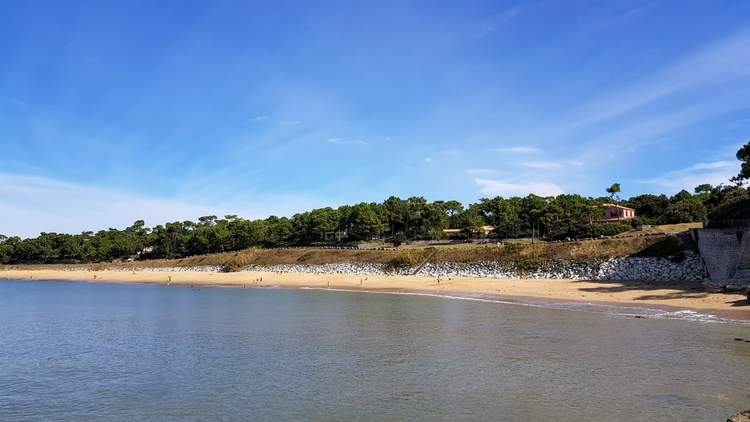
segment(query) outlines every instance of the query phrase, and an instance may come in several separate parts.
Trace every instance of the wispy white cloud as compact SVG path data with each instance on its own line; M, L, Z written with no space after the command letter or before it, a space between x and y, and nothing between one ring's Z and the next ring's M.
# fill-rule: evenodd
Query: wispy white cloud
M684 171L694 171L707 170L730 169L737 169L739 164L735 161L724 160L726 161L703 162L695 164L683 170Z
M750 31L743 31L718 41L678 61L653 77L642 80L616 94L590 102L576 112L580 117L572 125L571 129L583 127L627 113L653 102L681 91L714 85L750 76L750 54L746 54L750 43Z
M434 160L430 157L425 157L424 161L426 162L424 163L431 164L433 161Z
M539 148L532 147L518 146L495 148L490 149L491 152L503 153L524 154L533 154L541 152Z
M531 193L541 196L555 196L563 193L563 189L559 186L553 183L545 182L519 182L499 180L493 179L475 178L475 182L480 188L480 192L485 195L518 196L524 196Z
M327 142L331 144L342 145L364 145L367 143L366 142L360 139L347 139L335 137L327 138Z
M253 117L252 116L251 121L258 123L258 122L262 122L268 120L268 116L264 115L257 115Z
M637 180L638 183L650 185L654 185L671 193L677 192L683 189L690 191L695 187L701 184L708 183L713 185L717 185L723 183L728 183L731 178L739 173L739 161L715 161L713 162L700 162L685 168L668 172L653 178Z
M522 12L524 8L520 5L516 5L506 10L500 14L500 19L503 23L507 23L516 19Z
M441 151L442 155L451 157L455 157L463 155L463 151L461 149L455 148L451 148L453 149L449 149Z
M484 176L491 175L496 173L496 170L483 168L480 168L476 169L469 169L465 170L465 173L470 176Z
M114 189L93 187L36 176L0 173L0 225L0 234L27 236L35 236L42 232L54 232L77 233L88 230L95 231L112 227L125 227L138 219L144 219L148 225L162 224L168 221L194 220L201 216L235 214L248 218L262 218L272 214L286 215L324 204L309 198L290 195L263 195L263 200L250 200L235 204L226 203L209 206L182 199L148 197ZM262 208L248 208L247 203L262 204Z
M0 233L28 236L35 235L42 231L69 232L94 231L111 227L123 227L138 219L143 219L152 224L161 223L170 220L179 220L213 214L223 215L222 210L175 200L146 197L113 190L88 187L41 177L0 173L0 212L4 217L0 222Z
M583 165L580 161L570 160L566 160L564 161L522 161L518 163L520 166L528 168L537 169L552 170L569 169L572 167L580 167Z
M523 7L520 5L516 5L505 10L497 14L492 16L487 20L480 24L474 35L475 37L480 38L490 35L494 33L504 26L509 24L518 18L523 11Z

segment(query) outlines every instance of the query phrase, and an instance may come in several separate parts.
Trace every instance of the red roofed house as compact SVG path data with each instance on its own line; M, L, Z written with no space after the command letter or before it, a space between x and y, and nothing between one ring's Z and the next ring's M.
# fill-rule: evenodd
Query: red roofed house
M479 230L476 229L470 230L475 233L480 232L484 234L485 236L496 229L492 226L486 225L478 229ZM463 229L457 228L450 228L448 229L443 229L443 233L447 235L453 235L458 234L464 231Z
M615 204L603 204L604 211L602 215L599 220L603 222L615 221L619 221L636 218L635 209Z

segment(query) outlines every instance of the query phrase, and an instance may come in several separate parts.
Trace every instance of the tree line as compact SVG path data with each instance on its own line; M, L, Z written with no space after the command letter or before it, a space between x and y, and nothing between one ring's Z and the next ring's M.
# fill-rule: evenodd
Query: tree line
M290 218L272 216L265 219L247 220L234 215L201 217L196 221L172 222L150 228L141 219L124 229L111 229L77 234L41 233L38 237L25 239L0 235L0 264L101 262L131 258L176 258L211 253L234 251L252 247L272 247L356 242L383 239L397 245L405 241L445 238L445 228L458 228L462 231L449 235L460 237L486 236L503 239L537 236L551 240L594 237L616 234L630 229L637 224L670 224L702 221L721 222L750 217L750 189L743 186L750 178L750 142L736 153L742 164L740 175L732 179L733 184L714 186L704 184L696 187L693 193L684 190L673 196L644 194L619 202L620 184L614 184L606 191L610 195L596 198L567 194L550 197L539 196L483 198L467 207L455 200L430 202L422 197L401 198L393 196L380 203L363 203L316 209L294 215ZM636 209L637 218L627 222L604 223L597 221L602 213L602 204L614 202ZM480 229L486 225L495 229L487 235Z

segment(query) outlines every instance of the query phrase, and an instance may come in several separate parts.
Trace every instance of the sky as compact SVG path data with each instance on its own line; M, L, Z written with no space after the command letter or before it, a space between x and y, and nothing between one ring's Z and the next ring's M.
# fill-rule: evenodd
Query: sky
M391 195L472 203L483 197L571 193L602 197L610 184L621 182L623 198L643 193L672 193L704 183L723 183L740 170L734 152L750 138L750 2L740 1L405 1L136 1L0 1L0 233L19 236L125 227L138 218L150 225L208 215L237 214L246 218L262 218L348 203L381 201Z

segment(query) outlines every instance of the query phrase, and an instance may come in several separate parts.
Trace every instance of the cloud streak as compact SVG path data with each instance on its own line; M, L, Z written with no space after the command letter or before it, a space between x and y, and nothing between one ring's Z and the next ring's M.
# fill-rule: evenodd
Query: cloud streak
M138 219L144 219L148 225L162 224L169 221L196 220L199 216L237 214L247 218L261 218L271 214L286 215L314 206L322 206L320 202L291 195L264 195L263 200L246 201L252 203L264 204L262 211L225 204L209 206L179 199L168 199L145 196L112 189L93 187L51 179L45 177L0 173L0 224L0 234L28 237L44 232L78 233L84 231L95 231L112 227L125 227Z
M535 154L541 152L539 148L523 146L514 146L510 147L493 148L489 150L492 152L502 153L519 154Z
M465 170L465 173L470 176L483 176L492 175L496 173L496 170L492 169L480 168L476 169L469 169Z
M580 167L583 165L580 161L568 160L566 161L523 161L519 162L520 166L533 169L552 170L560 170L566 168L568 169L572 167Z
M653 77L645 80L626 89L622 89L621 92L590 103L577 113L583 117L574 122L572 129L577 129L625 114L665 97L690 89L718 84L749 77L750 73L750 54L746 54L750 43L750 31L742 31L712 44L680 60Z
M480 188L480 192L485 195L516 196L524 196L530 193L541 196L555 196L563 193L563 189L559 186L553 183L543 182L513 182L501 180L480 178L474 178L475 182Z
M365 141L358 139L346 139L334 137L333 138L329 138L327 139L327 143L331 144L340 145L365 145L366 143Z
M713 185L724 184L728 183L730 178L739 174L739 162L735 161L715 161L713 162L700 162L685 168L668 172L653 178L637 180L638 183L657 186L662 189L666 190L670 193L674 193L684 189L690 191L700 184L708 183Z

